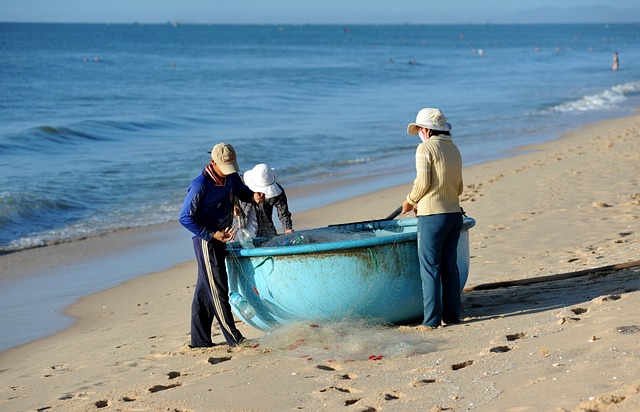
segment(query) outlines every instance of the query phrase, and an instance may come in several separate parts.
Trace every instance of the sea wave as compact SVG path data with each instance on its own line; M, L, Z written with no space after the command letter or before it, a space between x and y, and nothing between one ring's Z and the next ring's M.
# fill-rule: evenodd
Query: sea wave
M588 95L572 101L561 103L550 108L545 111L552 112L561 113L582 112L603 109L609 109L617 107L626 101L630 96L636 96L640 94L640 82L630 82L614 86L599 93Z
M0 149L7 150L40 150L44 144L49 143L57 145L81 144L85 142L100 142L117 141L120 137L134 135L140 136L144 132L157 130L175 128L176 124L163 120L133 121L108 119L104 120L88 120L68 125L41 125L0 135Z
M69 198L55 199L44 197L37 199L32 198L29 193L12 193L7 191L0 193L0 253L27 247L41 246L45 244L44 240L38 236L38 240L32 239L25 242L23 238L30 237L32 233L44 230L50 230L60 223L58 218L74 210L82 210L84 206Z
M332 166L344 166L362 164L371 162L375 160L374 158L369 157L367 158L363 158L347 159L336 161L331 163Z
M358 157L360 158L338 159L331 161L323 161L311 162L305 165L291 165L286 167L279 171L283 177L281 180L290 183L297 184L308 180L312 182L319 178L321 179L327 176L348 175L354 171L350 168L377 161L376 157Z
M137 205L128 210L115 210L107 212L97 209L84 201L83 197L70 195L60 196L55 193L47 193L35 198L28 193L20 193L5 191L0 193L0 255L17 251L63 243L100 235L105 233L132 228L145 227L150 225L168 222L176 218L180 204L172 198L155 205Z

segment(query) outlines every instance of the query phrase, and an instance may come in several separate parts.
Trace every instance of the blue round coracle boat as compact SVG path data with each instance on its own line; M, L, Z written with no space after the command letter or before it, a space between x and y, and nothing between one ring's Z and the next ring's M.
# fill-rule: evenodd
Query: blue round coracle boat
M422 291L417 254L417 218L343 224L280 235L268 241L258 238L254 248L241 248L237 242L227 244L226 265L229 277L229 294L238 293L244 297L253 310L246 316L234 306L234 315L251 326L262 330L303 321L317 323L355 318L378 323L402 323L421 320L423 314ZM465 217L458 248L458 264L462 289L466 283L469 271L469 229L475 225L475 219Z

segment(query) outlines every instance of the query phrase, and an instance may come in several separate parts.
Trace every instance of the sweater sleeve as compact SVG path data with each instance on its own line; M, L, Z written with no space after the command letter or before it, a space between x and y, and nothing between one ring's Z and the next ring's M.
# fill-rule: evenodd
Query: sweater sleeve
M234 193L238 198L244 202L249 203L253 203L253 198L254 192L248 188L237 173L227 176L227 178L234 178L233 187L235 192Z
M277 208L278 217L282 224L285 230L293 228L292 217L291 219L291 214L288 208L288 203L286 195L284 189L280 186L282 193L278 195L275 203L276 210Z
M203 238L208 241L211 241L213 235L208 232L206 227L199 222L195 217L201 204L202 196L202 186L192 186L189 189L179 215L179 222L187 229L195 235Z
M406 199L411 205L415 206L422 197L425 196L430 186L431 160L429 153L424 147L423 145L419 145L416 151L416 179L414 180L412 190Z

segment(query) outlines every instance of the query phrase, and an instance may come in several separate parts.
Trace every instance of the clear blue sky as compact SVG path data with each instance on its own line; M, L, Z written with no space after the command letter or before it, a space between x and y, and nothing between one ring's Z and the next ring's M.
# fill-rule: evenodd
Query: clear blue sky
M188 23L261 23L265 24L308 23L366 24L371 23L475 23L534 22L618 22L623 21L640 22L640 6L637 0L458 0L431 1L426 0L176 0L0 0L0 22L59 22L162 23L173 21Z

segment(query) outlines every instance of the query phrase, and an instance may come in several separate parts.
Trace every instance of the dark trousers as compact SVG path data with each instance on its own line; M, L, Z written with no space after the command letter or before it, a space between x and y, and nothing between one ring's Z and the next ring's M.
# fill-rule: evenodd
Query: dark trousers
M191 331L191 347L209 347L213 346L211 334L214 317L218 322L223 335L229 346L235 346L244 341L244 337L236 327L229 301L228 280L225 264L225 244L216 240L209 242L199 237L193 237L193 245L198 266L198 276L192 304Z
M417 228L418 234L418 253L423 292L424 314L423 325L435 327L440 326L441 322L450 323L458 323L460 318L461 302L460 278L457 263L457 247L463 222L462 213L450 213L424 216L419 216Z

